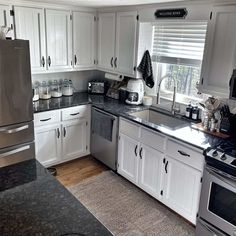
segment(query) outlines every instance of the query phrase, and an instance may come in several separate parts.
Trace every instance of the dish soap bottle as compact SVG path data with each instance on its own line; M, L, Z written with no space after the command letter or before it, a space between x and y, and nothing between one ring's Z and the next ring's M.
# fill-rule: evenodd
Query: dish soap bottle
M185 115L187 118L191 118L192 114L192 106L190 101L189 104L186 108Z

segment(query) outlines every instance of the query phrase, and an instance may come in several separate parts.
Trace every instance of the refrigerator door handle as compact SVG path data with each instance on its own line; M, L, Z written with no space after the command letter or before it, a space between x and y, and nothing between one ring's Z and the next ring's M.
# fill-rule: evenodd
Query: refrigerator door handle
M0 129L0 133L5 133L9 134L16 133L29 128L29 125L25 125L17 128L11 129Z
M22 147L6 152L0 153L0 158L1 158L15 154L20 152L23 151L30 149L30 145L27 145Z

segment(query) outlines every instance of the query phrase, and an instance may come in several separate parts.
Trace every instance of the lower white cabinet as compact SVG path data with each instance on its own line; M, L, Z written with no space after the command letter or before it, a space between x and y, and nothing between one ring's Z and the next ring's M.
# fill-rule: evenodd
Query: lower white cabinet
M118 173L119 173L126 178L132 182L136 184L137 184L138 178L137 180L138 168L138 155L139 143L134 139L127 136L123 134L120 134L119 139L119 145L118 150L119 148L118 158L119 162L118 169Z
M120 121L119 143L118 152L118 173L120 174L169 207L194 224L196 224L196 216L198 209L201 186L201 180L203 169L204 158L200 151L179 142L178 143L170 139L166 136L162 135L163 140L160 143L160 134L154 135L153 131L126 120L122 119ZM153 139L151 144L156 143L156 146L150 145L143 139L143 134L145 130L145 133L149 132ZM129 128L124 129L121 127L129 127L133 124L139 131L135 137L131 129L129 135Z
M61 147L60 128L60 124L55 124L57 125L47 125L35 128L35 138L36 156L37 160L41 163L46 166L49 166L59 162L60 161L61 153Z
M35 137L36 155L36 159L42 164L47 167L77 158L90 154L90 126L91 108L89 104L88 106L82 105L84 106L73 107L65 109L38 113L34 114L35 126Z
M62 125L63 141L62 143L63 147L63 152L62 159L65 160L70 160L73 158L78 157L86 153L88 149L87 138L88 134L87 133L87 129L88 121L82 119L82 120L79 119L74 121L66 122Z
M163 193L163 202L168 206L173 209L181 215L189 220L195 224L196 222L196 215L198 208L199 199L201 186L201 179L202 175L201 171L196 169L172 158L168 156L164 160L164 170L165 168L164 175L164 181L162 195Z

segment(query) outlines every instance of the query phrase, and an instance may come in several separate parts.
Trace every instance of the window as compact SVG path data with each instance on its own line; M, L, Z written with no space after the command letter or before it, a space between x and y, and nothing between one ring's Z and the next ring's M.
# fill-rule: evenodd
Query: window
M154 89L148 91L147 93L156 94L157 86L160 79L167 74L170 74L177 82L177 90L178 100L181 98L187 100L192 98L196 99L199 98L196 85L200 79L201 66L204 50L207 22L167 21L169 22L161 22L153 25L152 48L151 56L152 56L154 76L156 81L156 85ZM161 90L163 91L161 96L167 98L171 96L173 89L173 79L167 78L163 81Z

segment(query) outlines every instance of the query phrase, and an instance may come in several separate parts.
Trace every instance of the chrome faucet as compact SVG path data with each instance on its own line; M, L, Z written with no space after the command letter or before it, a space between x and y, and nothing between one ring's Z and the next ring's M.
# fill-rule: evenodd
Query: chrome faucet
M159 85L158 83L157 99L157 104L160 104L160 96L161 84L164 79L170 77L174 82L173 98L172 102L171 111L172 115L175 115L176 112L180 112L180 109L178 108L176 108L176 99L177 87L177 83L173 76L169 74L167 74L163 76L160 80Z

